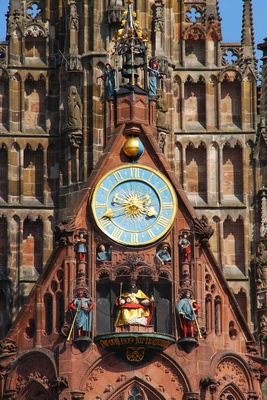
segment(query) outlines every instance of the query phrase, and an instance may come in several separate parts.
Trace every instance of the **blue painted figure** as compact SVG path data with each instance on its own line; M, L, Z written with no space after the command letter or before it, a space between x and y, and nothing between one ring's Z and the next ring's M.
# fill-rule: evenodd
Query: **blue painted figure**
M184 298L181 299L176 306L176 312L178 313L181 320L181 324L183 332L183 336L186 337L190 336L189 337L193 338L195 336L194 329L194 323L196 320L196 316L195 312L201 307L196 303L196 300L192 300L191 297L191 292L187 291Z
M77 336L87 336L87 332L91 332L92 320L92 313L91 311L94 305L94 304L91 299L85 297L85 294L84 289L78 289L77 292L77 296L70 304L70 308L76 312L75 317L74 315L75 321L75 326L77 330Z
M153 67L151 68L149 67L147 68L149 72L149 95L153 97L156 97L157 85L157 79L162 79L162 75L161 74L158 70L158 63L155 61L153 61L151 65Z
M110 252L108 248L107 251L104 244L100 244L97 251L97 255L96 260L99 261L110 261Z
M160 262L162 265L167 263L172 260L169 252L168 250L168 246L166 245L162 245L162 246L158 252L156 253L156 257Z
M104 81L108 80L107 81L107 87L108 97L113 97L115 93L115 70L116 69L112 68L111 64L107 63L105 66L106 69L105 70L101 76L97 78L101 78Z

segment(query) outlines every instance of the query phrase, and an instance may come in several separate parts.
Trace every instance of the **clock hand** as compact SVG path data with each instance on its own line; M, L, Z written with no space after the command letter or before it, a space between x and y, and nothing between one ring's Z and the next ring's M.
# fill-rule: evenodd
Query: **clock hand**
M152 217L157 215L157 213L154 207L150 207L147 213L148 218L149 217Z
M108 208L101 217L101 218L105 217L108 218L112 218L114 215L113 210L112 212L111 208Z

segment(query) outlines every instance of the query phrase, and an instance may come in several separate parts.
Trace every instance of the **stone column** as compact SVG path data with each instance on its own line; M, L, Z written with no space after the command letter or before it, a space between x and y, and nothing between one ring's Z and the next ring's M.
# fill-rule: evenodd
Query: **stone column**
M185 115L184 117L185 109L185 102L184 98L185 92L185 87L184 82L181 82L181 93L180 97L181 101L181 111L180 109L181 115L181 128L184 132L185 128Z
M20 204L24 203L23 202L23 197L24 197L23 193L23 189L24 167L23 168L24 162L24 151L22 148L20 151L20 159L19 172L20 176L19 185L19 192Z
M23 81L21 81L21 85L20 92L18 95L20 96L20 100L21 108L20 119L21 131L25 133L25 127L24 129L25 123L25 115L24 102L25 86L25 82Z
M218 193L219 197L218 199L219 203L222 203L223 197L222 186L223 188L223 175L222 170L223 170L222 166L223 158L223 148L220 147L219 149L219 153L218 168L219 168L218 173Z
M48 149L44 148L43 153L43 201L44 205L47 205L48 201L48 174L47 157L47 150Z
M217 100L217 126L220 131L222 127L221 120L221 82L218 82Z

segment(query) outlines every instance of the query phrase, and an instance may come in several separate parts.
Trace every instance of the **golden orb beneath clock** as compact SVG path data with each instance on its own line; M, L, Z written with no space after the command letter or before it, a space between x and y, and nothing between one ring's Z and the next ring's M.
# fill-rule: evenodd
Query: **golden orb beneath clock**
M128 139L127 139L123 147L123 151L126 156L130 158L136 159L140 157L143 154L144 150L143 144L141 142L138 138L130 138Z

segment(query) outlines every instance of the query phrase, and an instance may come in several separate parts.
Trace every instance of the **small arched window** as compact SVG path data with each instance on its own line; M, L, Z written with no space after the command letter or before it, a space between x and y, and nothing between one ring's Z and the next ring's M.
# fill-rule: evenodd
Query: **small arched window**
M216 295L214 307L215 315L215 333L217 334L221 334L222 330L222 308L221 299L218 295L217 297Z
M44 298L45 308L45 333L46 335L50 335L52 333L53 323L53 308L52 295L49 293L47 293Z

